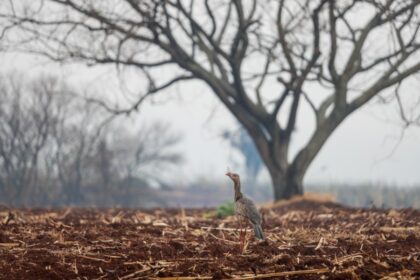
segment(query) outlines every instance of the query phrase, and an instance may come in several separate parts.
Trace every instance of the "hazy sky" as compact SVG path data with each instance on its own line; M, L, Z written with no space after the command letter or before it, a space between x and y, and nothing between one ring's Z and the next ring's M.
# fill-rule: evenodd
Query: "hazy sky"
M406 129L400 142L401 130L394 105L383 106L369 104L349 117L333 134L311 166L304 181L328 183L341 182L380 182L398 185L420 185L420 128L416 127ZM221 137L222 129L237 129L237 125L232 116L205 85L199 82L191 82L163 93L143 106L131 125L135 126L155 120L161 120L170 124L174 131L178 131L184 136L179 148L185 157L185 163L173 171L172 177L179 183L199 178L222 179L227 167L236 168L241 164L241 158ZM13 69L30 74L54 72L61 73L62 77L72 84L77 84L81 89L89 91L105 87L110 95L120 90L119 85L113 77L114 71L104 68L99 69L76 66L64 68L47 64L40 60L17 54L1 56L7 66L2 69L3 73ZM311 117L299 118L292 148L294 151L305 142L313 124ZM133 84L143 84L135 75L130 75ZM310 111L303 107L304 115L310 117ZM410 88L408 94L412 94L415 90Z
M354 113L334 132L312 164L305 178L306 182L330 183L339 182L380 182L398 185L420 185L420 127L406 128L403 138L395 104L384 106L375 105L375 99L371 103ZM179 131L183 136L183 140L179 147L185 158L185 163L174 170L171 177L181 183L185 180L190 181L201 177L223 180L227 166L240 172L241 158L220 136L223 129L236 130L238 125L231 115L204 84L197 82L190 82L159 94L157 98L143 106L130 125L136 126L156 120L161 120L170 124L174 131ZM102 96L123 98L124 95L116 94L121 88L117 81L113 68L83 67L79 65L62 66L45 63L45 59L36 59L27 55L17 54L4 54L0 56L3 66L0 71L6 72L15 69L27 75L53 72L59 75L67 82L78 87L82 91L90 92L95 91L100 92ZM293 136L291 156L304 144L312 132L314 121L307 105L303 105L297 121L297 128ZM145 82L138 73L130 72L126 81L130 89L134 91L145 86ZM402 93L409 101L419 97L418 89L420 84L420 78L414 84L402 87ZM353 14L359 25L370 18L369 11L365 10ZM391 34L382 32L371 38L372 43L383 42L390 39ZM323 93L321 88L304 88L311 96L320 99ZM270 93L278 93L278 84L271 84L266 89ZM252 60L251 68L261 66L261 62ZM163 81L167 73L163 72L158 74ZM382 43L374 45L383 48ZM369 84L369 81L356 81Z
M392 115L394 121L399 121L392 112L396 109L392 106L382 107L375 105L369 105L348 118L335 132L326 144L312 165L306 177L306 182L381 182L400 185L420 184L420 128L414 127L405 130L404 136L400 142L402 127L391 122L387 115ZM178 130L183 131L184 137L182 148L186 155L187 161L183 169L185 174L190 174L194 177L202 176L214 178L223 174L227 166L233 167L240 159L230 147L220 137L221 128L233 128L237 126L231 115L204 86L184 87L182 100L175 100L159 106L145 106L141 115L146 118L163 119L171 123ZM295 147L305 142L304 132L312 125L302 122L295 134Z

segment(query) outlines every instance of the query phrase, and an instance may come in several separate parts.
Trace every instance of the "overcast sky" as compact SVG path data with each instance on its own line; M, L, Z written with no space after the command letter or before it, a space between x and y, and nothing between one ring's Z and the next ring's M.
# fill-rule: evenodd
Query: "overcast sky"
M341 183L345 182L356 183L364 182L381 183L403 186L420 185L420 127L409 128L403 131L397 112L396 104L384 105L379 105L376 99L370 104L350 116L335 132L326 144L310 168L305 180L308 183ZM138 115L138 123L153 120L162 120L171 124L175 131L180 131L184 136L180 148L185 156L186 161L182 168L177 170L175 175L178 180L193 180L199 178L224 179L223 175L228 167L233 168L239 168L243 159L221 138L221 132L225 129L236 130L238 125L232 116L205 85L199 82L190 82L163 93L151 102L144 105ZM294 137L294 141L292 145L292 155L305 143L313 128L313 120L309 108L303 107ZM406 86L407 93L416 96L415 87Z
M420 127L407 128L401 140L402 129L398 119L395 105L381 106L374 104L369 104L349 117L334 133L311 166L305 178L306 183L358 183L362 182L385 183L393 185L420 185ZM199 178L225 179L223 175L228 166L241 172L241 158L221 137L221 130L226 129L235 130L238 126L232 116L205 85L199 82L191 82L174 88L145 104L130 125L136 126L155 120L161 120L170 124L174 131L178 131L184 136L179 148L185 158L184 164L171 172L170 177L181 183ZM106 68L88 68L77 65L65 68L19 54L1 56L7 67L2 68L3 74L12 69L32 75L51 72L58 73L67 81L87 91L105 89L112 98L121 89L114 77L115 72ZM309 109L302 108L305 118L299 118L291 153L305 143L313 125ZM141 85L143 81L139 80L133 72L127 81L134 85ZM407 94L415 94L415 87L407 87ZM123 95L117 95L120 99Z
M306 183L358 183L362 182L385 183L392 185L420 185L420 127L412 127L403 131L395 104L378 106L375 98L370 104L355 112L342 123L329 139L311 166L305 178ZM239 126L232 116L217 99L208 87L199 82L188 82L159 94L156 98L143 105L140 111L128 125L137 126L156 120L169 123L173 129L184 136L179 148L185 158L184 164L173 170L170 176L180 183L202 178L225 180L224 174L228 166L242 174L240 156L221 138L222 130L236 130ZM122 87L116 78L115 69L111 67L87 67L79 65L65 66L56 65L43 59L21 54L9 54L0 54L3 65L0 71L4 73L13 69L28 75L35 76L40 73L54 73L70 84L77 87L81 92L96 92L114 100L125 100L130 99L129 91L137 92L144 88L146 83L137 72L123 70L126 79ZM301 101L296 130L292 137L291 156L304 145L313 131L314 121L308 105ZM406 101L419 99L420 80L418 76L415 82L402 85L401 92ZM391 35L382 31L370 39L380 48L389 40ZM324 92L321 88L304 88L315 101L320 101ZM361 24L370 18L368 9L354 13L356 23ZM279 90L278 83L268 85L265 89L268 93L276 94ZM261 68L261 61L251 59L247 67ZM372 77L364 76L356 83L367 84ZM164 69L158 79L164 81L170 70Z
M393 106L382 107L375 105L369 105L348 118L335 132L326 144L312 165L306 177L306 182L328 183L341 182L376 182L400 185L411 185L420 184L420 129L414 127L405 130L402 140L400 140L402 129L397 123L398 119L393 113L395 109ZM187 161L183 169L185 174L189 174L193 177L205 177L216 178L222 174L228 166L232 167L240 160L232 149L220 138L220 132L222 128L236 129L237 125L230 114L211 94L204 86L184 87L182 100L175 100L159 106L144 106L141 115L148 119L163 119L173 124L176 129L183 132L184 138L182 149L186 156ZM294 150L306 141L305 132L311 125L302 121L295 135L295 141Z

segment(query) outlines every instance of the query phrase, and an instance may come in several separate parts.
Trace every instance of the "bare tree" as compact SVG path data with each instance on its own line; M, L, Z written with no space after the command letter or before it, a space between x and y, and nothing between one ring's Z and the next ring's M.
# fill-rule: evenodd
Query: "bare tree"
M34 193L24 193L29 190L34 191L40 190L38 184L41 152L45 145L52 126L54 115L52 102L57 83L52 79L44 79L36 83L22 83L19 76L15 75L0 77L0 98L2 101L0 104L0 184L3 195L9 201L14 202L22 196L21 200L30 199Z
M88 103L72 94L61 94L61 96L56 96L56 105L57 111L56 124L49 135L48 150L48 159L53 163L54 169L54 174L57 179L58 186L65 197L65 203L70 204L82 204L84 188L87 185L98 184L103 181L100 173L98 174L96 167L96 158L98 154L97 147L100 143L104 134L109 128L102 126L102 121L105 117L101 112L97 106Z
M123 122L127 118L113 118L113 121L105 122L109 116L103 108L78 97L70 87L52 77L39 77L32 80L25 75L14 74L0 77L0 201L17 205L88 205L94 203L101 205L112 205L129 201L129 193L122 182L129 176L143 182L149 172L161 175L169 166L180 162L181 156L173 149L180 139L169 127L158 122L153 122L148 126L143 127L131 135ZM133 206L140 201L134 199ZM149 198L156 194L150 193Z
M126 129L119 133L119 136L114 138L110 145L110 149L114 152L114 162L115 168L123 178L134 176L147 177L157 179L161 179L163 171L169 167L181 163L183 159L179 152L175 150L176 146L181 141L181 136L173 131L170 126L164 123L156 121L143 126L132 134Z
M90 64L107 64L137 68L148 82L144 92L130 108L119 109L100 102L116 113L129 112L138 108L145 99L180 82L195 79L203 81L246 129L252 138L272 178L275 200L303 193L302 182L307 169L334 130L351 114L379 94L394 89L420 70L419 0L270 0L264 1L248 0L218 1L148 0L143 1L129 0L114 1L76 0L47 0L43 1L21 0L1 4L8 7L1 12L4 28L0 34L10 47L44 55L58 62L80 61ZM312 109L315 127L306 144L293 157L288 153L292 137L304 103ZM164 82L162 73L172 74Z

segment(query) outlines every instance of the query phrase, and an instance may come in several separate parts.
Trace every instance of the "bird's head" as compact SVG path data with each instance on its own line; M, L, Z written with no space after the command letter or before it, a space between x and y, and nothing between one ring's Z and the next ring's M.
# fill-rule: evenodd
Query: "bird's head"
M239 182L240 178L238 174L229 172L224 175L228 176L232 181L236 182Z

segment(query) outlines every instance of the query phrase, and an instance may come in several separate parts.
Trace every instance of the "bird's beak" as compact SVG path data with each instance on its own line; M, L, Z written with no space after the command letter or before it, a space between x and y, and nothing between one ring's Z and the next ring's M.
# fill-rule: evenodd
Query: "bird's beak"
M229 172L225 174L226 176L231 177L231 173Z

